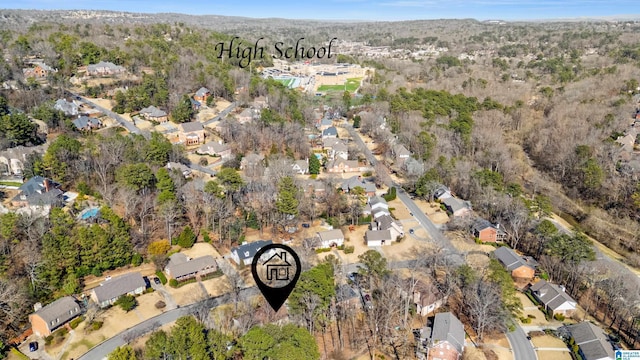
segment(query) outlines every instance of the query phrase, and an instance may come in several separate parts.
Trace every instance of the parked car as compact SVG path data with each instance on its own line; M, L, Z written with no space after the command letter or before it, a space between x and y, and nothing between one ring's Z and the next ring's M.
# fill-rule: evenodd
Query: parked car
M302 223L302 227L305 228L309 228L310 226L310 224L306 223Z
M153 279L155 284L158 285L162 284L161 283L160 279L158 277L154 277L154 279Z
M29 348L30 352L34 352L38 350L38 343L36 342L30 342L29 344Z
M365 301L370 302L371 300L371 298L369 294L365 294L364 297Z
M410 229L409 232L410 234L414 234L414 229Z

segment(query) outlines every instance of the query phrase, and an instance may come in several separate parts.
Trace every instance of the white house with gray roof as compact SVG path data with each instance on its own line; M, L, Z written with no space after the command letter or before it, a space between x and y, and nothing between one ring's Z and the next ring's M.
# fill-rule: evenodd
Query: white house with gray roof
M342 246L344 243L344 234L341 229L335 229L331 230L323 231L317 233L317 235L320 240L320 248L329 248L333 246Z
M56 110L62 111L66 116L77 116L79 113L79 106L73 101L68 101L65 99L58 99L55 103L53 107Z
M259 240L257 241L243 244L237 247L233 247L229 256L238 265L242 264L247 265L252 265L254 255L263 247L274 243L270 240Z
M91 291L91 299L98 304L99 308L105 308L112 305L123 295L138 295L143 293L146 287L146 284L140 272L133 272L113 278L102 283Z
M545 308L550 315L561 314L565 316L569 316L576 310L577 302L565 292L565 288L555 284L550 283L544 280L541 280L531 286L530 289L534 296Z
M100 61L99 63L95 64L91 64L87 66L87 75L96 76L100 76L122 74L127 70L123 67L115 64L111 62Z
M169 262L165 268L165 272L169 278L175 279L178 281L184 281L199 276L204 276L214 272L218 269L217 264L213 256L209 255L191 259L182 253L175 253L169 258Z

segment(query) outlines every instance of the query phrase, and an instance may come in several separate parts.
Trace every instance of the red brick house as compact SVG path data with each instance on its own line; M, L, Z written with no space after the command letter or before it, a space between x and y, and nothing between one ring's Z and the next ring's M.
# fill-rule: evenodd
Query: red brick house
M193 97L194 99L202 104L206 104L207 99L211 96L211 94L210 90L204 87L201 87L201 88L197 90Z
M515 253L515 251L507 247L503 246L498 248L494 251L494 255L498 261L500 261L503 265L511 274L514 279L533 279L535 275L535 270L537 263L531 258L527 257L523 257Z
M502 242L506 239L506 234L499 227L499 225L495 226L488 221L479 217L474 223L472 228L474 237L478 239L483 242Z
M82 313L79 305L73 297L67 296L55 301L43 307L41 307L38 302L35 307L36 311L32 314L28 316L34 333L39 336L44 337L49 336L52 332L61 327Z

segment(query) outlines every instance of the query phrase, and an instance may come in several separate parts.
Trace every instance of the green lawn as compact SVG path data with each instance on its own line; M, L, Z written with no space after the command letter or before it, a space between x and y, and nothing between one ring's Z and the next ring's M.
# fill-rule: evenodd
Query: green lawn
M8 186L12 186L19 187L23 184L18 182L4 181L0 181L0 185Z
M346 85L346 90L344 84L340 85L322 85L318 87L317 91L322 92L347 91L354 93L358 88L360 86L361 78L348 78Z
M275 80L283 84L284 86L289 87L294 80L295 79L277 79Z

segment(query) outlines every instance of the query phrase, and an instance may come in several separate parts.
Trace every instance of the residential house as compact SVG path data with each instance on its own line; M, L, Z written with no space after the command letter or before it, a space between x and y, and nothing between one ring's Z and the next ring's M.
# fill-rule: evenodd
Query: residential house
M445 206L447 210L452 216L457 217L468 216L471 212L471 206L469 202L458 199L454 197L447 197L442 200L442 202Z
M259 240L254 242L246 243L231 249L230 258L237 264L252 265L254 255L263 247L272 244L272 240Z
M187 146L200 144L204 143L205 135L203 125L199 122L193 121L179 124L178 129L178 136L180 143L187 145Z
M205 87L201 87L201 88L197 90L193 97L193 98L201 104L206 104L207 98L211 97L211 91Z
M561 314L565 316L570 316L575 311L577 303L565 291L565 287L550 283L544 280L541 280L530 286L530 290L535 298L542 304L550 315Z
M83 131L89 131L91 130L100 128L102 126L102 122L98 119L93 117L84 116L84 115L77 118L72 121L73 124L78 130Z
M419 331L419 341L417 342L416 355L418 359L435 360L457 360L461 359L465 344L465 334L464 327L458 318L450 312L436 314L432 322L428 322L426 326Z
M304 160L296 160L292 165L292 170L294 174L299 174L303 175L309 173L309 163L308 159Z
M525 258L515 253L515 251L505 246L497 248L493 253L496 259L501 262L506 269L510 272L513 278L518 279L532 279L534 278L537 262L529 257Z
M365 239L367 246L372 247L377 247L387 245L391 245L395 238L391 235L391 230L388 229L384 230L367 230L365 234Z
M139 272L133 272L110 279L105 281L91 291L91 299L101 308L105 308L112 305L123 295L138 295L143 293L146 287L146 284L142 276Z
M418 280L415 284L413 290L413 302L416 307L416 312L423 317L426 316L442 306L445 302L445 297L435 284L430 281L426 281Z
M323 131L333 126L333 120L326 115L324 117L319 120L316 124L316 128L317 128L321 131Z
M329 138L337 138L338 134L337 132L337 128L333 126L332 126L322 131L322 139Z
M566 326L575 344L578 345L579 350L578 352L583 360L612 360L617 359L614 355L614 349L601 328L589 322L585 321L580 323Z
M22 69L23 75L25 79L32 77L33 78L45 78L48 74L54 72L58 72L43 62L31 62L32 67Z
M48 146L48 142L42 145L33 147L18 146L0 151L0 175L7 176L15 175L16 176L22 176L24 168L24 163L27 162L27 158L32 154L39 154L41 155L45 153Z
M192 108L194 111L198 111L201 107L202 106L201 102L198 101L193 98L189 98Z
M385 199L376 195L374 195L369 198L368 202L362 211L362 215L374 215L374 219L382 215L386 214L390 215L389 208L387 203Z
M183 164L174 162L171 162L167 163L166 168L170 170L170 171L175 170L182 174L184 178L190 178L192 173L192 170L187 166Z
M311 194L316 195L320 195L326 192L326 186L324 182L319 180L309 179L303 183L302 189L304 193L309 195Z
M320 248L328 248L336 246L342 246L344 243L344 234L341 229L332 229L334 230L323 231L316 233L320 241Z
M65 99L58 99L55 103L53 107L56 110L62 111L66 116L77 116L79 113L79 106L73 101L68 101Z
M401 145L397 145L393 148L393 152L395 157L395 162L398 166L402 166L411 156L411 153L404 145L400 144Z
M246 108L239 114L236 117L239 123L242 124L248 123L254 120L254 119L258 119L260 116L259 112L255 109L251 108Z
M337 286L335 298L336 306L340 307L343 310L354 310L361 306L361 300L359 294L348 284L342 284Z
M165 268L165 272L168 278L172 278L178 281L182 281L197 277L201 277L214 272L219 268L213 256L209 255L191 259L182 253L176 253L170 256L168 264Z
M124 67L116 65L110 62L101 61L97 64L92 64L87 66L87 75L94 76L100 76L115 75L124 73L126 70Z
M348 160L348 148L346 144L340 139L329 137L331 138L325 138L321 141L323 141L323 148L327 153L327 155L330 160L334 160L337 158L341 158L344 160Z
M20 207L24 207L28 206L33 207L40 207L48 209L55 206L60 206L64 203L63 193L60 189L61 185L50 179L39 176L34 176L24 183L19 188L19 193L11 201L12 206Z
M345 160L341 158L337 158L336 160L329 161L326 165L327 172L332 173L341 173L356 172L360 172L361 170L360 166L357 160Z
M80 306L72 296L66 296L52 302L46 306L42 307L40 303L36 304L34 313L29 315L29 320L34 334L40 337L47 337L54 331L67 323L74 318L78 316L82 313Z
M500 230L499 224L495 226L488 221L479 217L472 226L472 230L473 236L483 242L504 242L506 238L506 234L501 228Z
M452 195L449 189L445 186L441 186L441 187L437 189L434 193L434 198L437 200L444 201L444 199L450 198L453 196Z
M222 141L217 142L211 141L206 143L201 146L195 151L199 154L204 154L208 155L221 157L223 159L227 159L231 158L232 154L231 149L227 144L222 143Z
M366 195L370 197L375 196L376 187L374 183L365 181L362 176L356 175L343 181L341 188L343 192L347 193L353 189L357 187L361 187L365 191Z
M155 121L160 123L164 123L168 121L168 116L166 112L154 106L150 106L140 110L139 114L146 120Z
M243 170L255 167L259 165L264 165L264 156L260 154L252 153L249 154L242 158L240 166L240 169Z
M403 237L404 233L403 226L389 215L388 214L384 214L372 220L371 230L390 230L392 238L394 240L399 237Z

